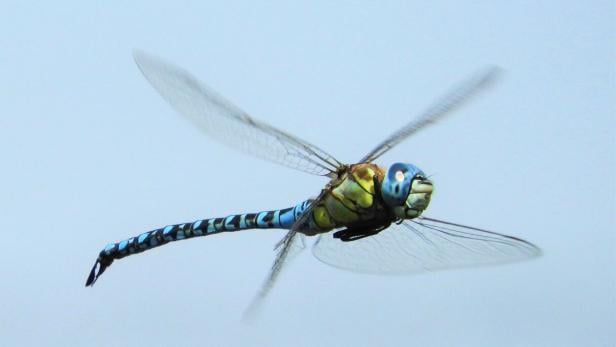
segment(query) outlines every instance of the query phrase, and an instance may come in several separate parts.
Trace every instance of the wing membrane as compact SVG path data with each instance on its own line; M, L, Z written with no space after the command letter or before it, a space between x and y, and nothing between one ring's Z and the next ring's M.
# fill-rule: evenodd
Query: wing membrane
M349 242L342 242L328 234L320 236L313 246L313 254L321 261L329 265L354 272L384 274L406 274L462 267L488 265L526 260L541 255L540 249L528 242L518 238L481 229L429 218L418 218L414 220L408 220L399 225L394 225L376 235Z
M166 100L181 114L198 126L204 133L224 144L269 161L313 174L325 175L335 171L341 165L336 159L317 147L309 143L253 118L245 112L222 97L201 83L186 71L140 52L135 52L134 57L138 66L146 78L159 93Z
M311 204L303 213L293 225L285 236L275 247L278 252L267 277L256 296L247 310L244 315L245 319L250 320L257 316L260 309L284 267L289 261L305 248L304 243L303 236L298 234L298 230L303 227L312 213L313 207L317 205L317 202L324 198L327 192L324 190Z
M445 95L438 100L416 118L409 123L392 134L378 145L363 158L359 162L372 162L389 150L416 132L430 125L435 123L451 113L456 109L463 105L463 103L496 80L500 69L493 67L489 67L478 73L466 81L451 90Z

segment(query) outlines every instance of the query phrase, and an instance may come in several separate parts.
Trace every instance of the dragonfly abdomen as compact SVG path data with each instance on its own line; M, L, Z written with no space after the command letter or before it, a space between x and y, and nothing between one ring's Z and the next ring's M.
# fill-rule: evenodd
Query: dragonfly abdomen
M193 222L170 225L143 233L120 242L110 243L100 252L95 264L91 271L85 286L91 286L104 271L115 260L161 246L170 242L182 240L200 236L206 236L224 232L231 232L252 229L289 229L310 204L313 200L306 200L292 207L280 210L264 211L256 213L236 214L221 218L204 219Z

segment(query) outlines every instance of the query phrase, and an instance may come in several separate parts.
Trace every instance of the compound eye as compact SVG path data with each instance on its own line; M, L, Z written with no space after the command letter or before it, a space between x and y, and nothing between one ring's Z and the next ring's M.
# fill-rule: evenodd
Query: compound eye
M404 175L403 171L399 170L395 172L395 178L397 182L401 182L404 181Z

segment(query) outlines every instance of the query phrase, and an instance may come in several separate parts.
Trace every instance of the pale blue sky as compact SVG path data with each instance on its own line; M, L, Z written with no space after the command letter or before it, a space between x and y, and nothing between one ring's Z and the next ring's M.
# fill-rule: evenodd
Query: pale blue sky
M0 215L3 224L0 260L0 345L164 346L168 345L283 346L399 345L520 346L606 346L616 341L615 233L615 92L614 5L612 1L420 2L318 2L296 6L285 2L205 4L201 1L108 3L4 1L0 8ZM289 206L318 193L325 180L247 157L208 139L172 111L141 76L130 55L136 47L181 65L253 115L316 144L344 161L353 162L454 83L486 64L497 64L507 71L499 85L448 120L417 135L382 157L381 165L397 161L414 162L433 177L436 189L429 215L512 234L539 244L546 254L541 259L519 264L399 277L357 275L326 267L306 252L293 262L274 289L260 320L250 327L240 322L241 314L263 281L275 254L271 249L283 231L261 231L227 234L178 243L116 262L92 289L82 286L99 250L107 243L172 223Z

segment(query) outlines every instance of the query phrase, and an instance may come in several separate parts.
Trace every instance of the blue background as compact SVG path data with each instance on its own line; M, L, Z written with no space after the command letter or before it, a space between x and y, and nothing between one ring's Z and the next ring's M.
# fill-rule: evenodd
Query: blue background
M0 204L1 232L0 341L2 345L64 345L357 346L387 345L528 346L606 346L615 342L615 126L614 5L612 1L414 2L321 1L302 5L279 2L204 4L200 1L105 3L4 1L0 6ZM259 321L247 326L239 319L265 277L274 255L272 247L284 233L278 230L227 234L177 243L115 263L92 290L82 286L99 250L106 244L167 224L289 206L316 194L327 181L243 155L211 141L171 110L142 77L130 55L136 47L180 64L254 116L316 144L346 162L356 160L455 83L485 64L498 64L506 70L501 83L448 120L413 137L381 158L380 164L411 161L433 176L436 189L428 215L520 236L542 246L544 257L520 264L398 277L356 275L322 265L306 252L291 264L273 291Z

